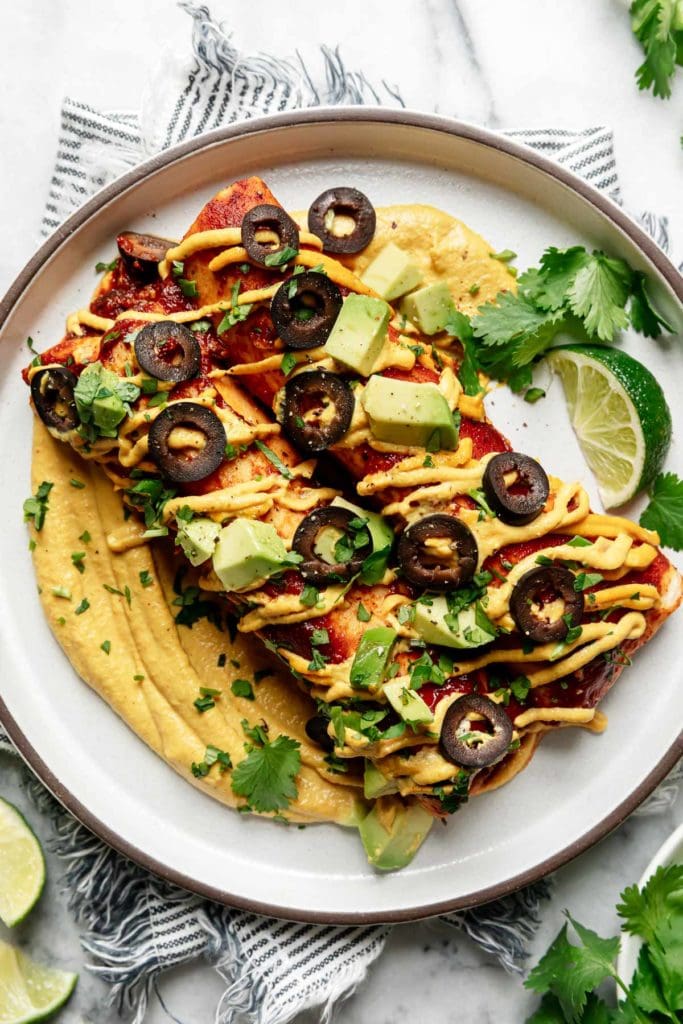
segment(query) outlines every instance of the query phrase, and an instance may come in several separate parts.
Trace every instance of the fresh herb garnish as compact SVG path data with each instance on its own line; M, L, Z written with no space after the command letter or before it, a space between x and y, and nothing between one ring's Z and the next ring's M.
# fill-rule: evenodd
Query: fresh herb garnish
M531 387L524 393L524 401L532 405L542 398L544 398L546 394L545 390L539 387Z
M105 639L100 646L100 649L107 655L109 655L111 650L111 641Z
M77 489L82 489L86 487L85 483L73 477L70 481L70 485Z
M605 579L600 573L589 573L581 571L577 574L574 581L574 587L575 591L580 592L597 585Z
M154 582L153 578L148 570L143 570L139 572L139 580L141 585L143 589L152 586Z
M118 257L116 257L108 263L98 261L95 266L95 271L98 273L113 271L116 267L118 262Z
M371 614L361 601L357 608L357 612L356 612L358 621L364 622L368 622L371 618Z
M239 678L233 681L231 685L231 691L234 696L245 698L249 700L254 700L255 697L251 683L247 679Z
M174 497L177 492L173 489L166 489L161 479L154 477L144 477L136 482L132 487L125 490L128 502L143 514L144 522L147 529L163 528L167 533L167 527L163 526L162 519L164 507L167 501Z
M239 294L241 286L241 281L235 281L232 288L231 297L231 308L226 311L217 328L217 332L221 334L247 319L253 307L253 304L239 304Z
M680 4L673 0L633 0L630 6L631 26L633 33L640 43L645 54L645 59L636 72L636 80L640 90L652 89L654 96L665 99L670 97L677 64L683 66L683 12Z
M361 566L360 573L360 578L363 583L368 586L372 586L380 582L384 577L388 564L391 552L391 545L373 552L365 558Z
M671 328L652 306L646 293L642 274L633 271L625 261L610 257L600 251L589 252L580 245L565 250L549 247L542 255L539 267L528 270L520 276L518 294L500 292L494 301L482 305L471 322L472 334L477 340L476 358L481 367L491 376L508 382L513 390L520 391L529 388L531 381L531 366L550 346L558 332L576 322L593 341L612 342L617 332L631 323L634 328L647 336L656 337ZM468 333L460 320L456 336Z
M641 525L658 533L662 544L678 551L683 550L683 481L672 471L657 476L650 489L650 502L640 517Z
M619 949L619 938L605 939L566 914L581 945L570 943L567 923L529 976L524 985L543 996L541 1006L526 1024L606 1024L610 1021L638 1024L653 1024L679 1020L683 999L683 973L680 966L683 941L683 865L659 867L642 889L632 885L623 891L616 911L622 920L622 930L640 936L644 941L633 977L628 984L618 974L613 964ZM625 999L617 1010L611 1010L593 991L607 978L613 979Z
M288 376L296 366L298 361L293 352L286 352L282 358L280 366L281 372L286 376Z
M205 751L204 760L201 762L192 762L191 767L192 774L198 778L206 777L214 764L218 764L219 770L222 773L232 768L232 761L229 754L213 745L208 745Z
M263 813L275 812L285 808L297 797L296 777L301 767L300 743L285 735L281 735L271 742L265 730L259 726L249 727L245 720L242 727L252 742L246 758L235 767L232 778L232 790L239 796L243 796L254 810Z
M313 585L307 584L303 589L299 597L299 602L306 607L312 607L316 605L320 598L320 593Z
M288 467L285 465L277 454L263 442L257 439L254 443L258 450L266 457L282 476L288 479L292 479L292 474Z
M525 701L529 693L531 686L530 680L525 675L520 675L511 681L509 687L516 700L521 703Z
M74 614L80 615L87 611L90 607L90 603L87 598L83 598L78 607L74 610Z
M298 255L298 250L286 245L280 250L267 254L264 259L265 266L270 267L279 267L283 266Z
M51 481L43 481L38 487L35 494L24 501L23 506L24 520L33 522L34 529L39 532L43 527L49 506L49 495L54 485Z
M99 437L116 438L118 425L131 410L131 404L140 397L140 388L128 380L105 368L101 362L97 361L86 366L79 378L74 391L74 397L80 421L78 433L87 443L94 443Z
M85 572L85 566L84 562L86 557L86 552L71 552L71 560L74 566L77 570L81 574Z

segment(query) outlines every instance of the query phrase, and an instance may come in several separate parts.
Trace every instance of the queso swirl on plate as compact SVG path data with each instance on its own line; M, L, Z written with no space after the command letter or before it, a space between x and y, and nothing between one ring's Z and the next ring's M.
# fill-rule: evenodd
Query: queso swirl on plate
M452 813L468 798L506 783L527 765L543 735L569 725L602 732L607 722L597 705L641 646L681 601L680 576L658 548L658 535L619 516L594 514L582 485L555 478L531 452L515 452L484 415L484 389L461 386L462 351L452 317L515 288L515 280L484 240L451 216L427 206L374 207L353 188L333 188L316 199L307 214L287 214L260 178L231 184L206 204L180 242L125 231L89 306L68 317L66 336L24 371L37 415L33 459L35 526L34 557L45 608L57 636L79 674L172 766L210 794L238 808L302 823L325 820L358 827L371 863L386 870L408 864L435 819Z

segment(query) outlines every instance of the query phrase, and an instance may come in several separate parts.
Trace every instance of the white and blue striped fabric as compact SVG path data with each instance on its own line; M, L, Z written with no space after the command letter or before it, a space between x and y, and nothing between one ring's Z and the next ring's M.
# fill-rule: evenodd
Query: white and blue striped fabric
M166 884L119 856L59 807L38 781L31 777L27 784L38 810L52 819L55 835L52 848L63 860L71 910L83 928L82 944L90 958L90 970L110 984L111 1000L126 1020L141 1024L159 972L190 960L204 958L225 981L225 992L216 1010L216 1024L285 1024L307 1008L320 1007L322 1020L327 1021L334 1006L353 991L383 948L389 928L317 926L283 922L213 904ZM338 50L322 47L325 82L313 82L301 57L294 61L240 54L223 27L212 21L208 8L182 2L193 23L192 53L187 65L176 72L177 89L169 87L173 77L165 65L163 89L153 90L142 112L102 112L70 99L64 101L58 151L42 227L46 236L97 190L160 149L239 119L297 108L345 103L403 106L399 90L386 82L372 84L363 73L348 71ZM510 971L519 971L525 959L525 946L539 922L540 907L550 888L542 882L488 906L443 917L445 923L464 932ZM619 188L611 132L602 126L576 131L556 129L511 132L509 136L538 149L619 201ZM672 781L659 789L641 811L654 814L673 803L677 784ZM665 220L646 214L641 222L665 250L669 247ZM13 749L0 731L0 749Z

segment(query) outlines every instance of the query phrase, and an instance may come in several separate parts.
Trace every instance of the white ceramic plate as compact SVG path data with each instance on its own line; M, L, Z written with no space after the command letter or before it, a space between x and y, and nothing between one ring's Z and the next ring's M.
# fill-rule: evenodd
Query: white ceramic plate
M641 890L659 867L683 863L683 824L674 831L656 853L638 882L638 886ZM622 933L619 954L617 962L617 974L629 985L637 965L642 942L639 936ZM622 994L619 989L617 995L621 998Z
M0 532L0 716L27 761L63 803L100 836L138 862L181 885L225 902L291 918L324 921L407 920L489 900L543 875L591 845L622 820L654 786L679 756L683 683L676 622L668 623L604 701L611 728L599 738L579 730L565 730L545 740L528 770L510 786L464 807L445 828L436 827L412 865L401 873L380 877L367 866L358 835L327 825L301 831L234 814L191 787L146 748L76 675L56 644L40 611L21 513L22 499L28 494L31 415L19 371L28 358L24 339L31 333L40 350L61 337L66 313L86 304L94 283L93 264L111 258L115 233L127 228L180 236L205 201L221 186L246 173L260 173L286 207L305 208L322 189L338 183L357 185L377 204L426 201L457 215L488 237L495 250L513 247L522 267L536 262L545 246L581 243L603 247L648 273L660 304L679 329L683 323L683 281L654 244L619 209L579 180L528 150L479 129L444 119L407 113L356 109L309 112L251 122L177 147L130 173L90 201L45 244L16 282L5 301L0 354L0 476L3 493L3 520ZM489 404L493 419L519 449L537 455L560 476L583 479L598 507L597 496L568 425L559 383L553 382L546 400L532 407L499 390ZM683 380L683 346L628 336L624 347L645 358L669 392L678 438L683 437L683 409L678 398Z

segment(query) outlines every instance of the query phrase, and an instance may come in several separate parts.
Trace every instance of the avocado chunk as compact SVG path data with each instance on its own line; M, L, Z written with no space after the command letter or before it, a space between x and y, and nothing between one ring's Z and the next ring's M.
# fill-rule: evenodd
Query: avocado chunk
M213 554L221 528L220 524L208 518L202 517L186 522L182 520L176 520L178 527L177 540L185 555L193 566L197 566L207 561Z
M416 802L404 802L396 797L381 797L376 801L372 810L359 826L359 831L369 862L379 870L398 870L409 864L427 835L435 819L433 815Z
M361 278L364 283L380 295L383 299L390 301L400 297L418 287L422 282L422 274L416 265L412 263L410 257L391 241L380 252L364 271Z
M420 724L427 724L433 722L434 716L425 702L415 690L409 689L402 681L394 681L384 684L383 691L390 704L406 723L415 725Z
M273 527L269 524L246 518L237 518L221 529L213 556L213 568L226 590L234 591L246 588L282 569L286 563L287 552L283 543Z
M389 795L397 792L397 787L394 780L386 777L376 766L372 761L366 758L364 770L364 795L366 799L376 799L381 796Z
M373 375L362 393L361 400L369 420L372 434L380 441L409 446L424 447L431 452L443 449L454 449L458 443L458 433L446 398L435 383L414 383Z
M324 347L325 353L347 368L363 376L369 376L384 344L388 324L392 314L391 308L383 300L363 295L352 293L345 300Z
M116 428L126 415L126 410L122 401L116 394L111 393L103 397L95 396L92 405L92 420L101 433L107 436L115 435Z
M350 684L355 689L377 689L381 685L386 673L392 647L397 637L396 631L388 627L377 627L366 630L362 636L354 657L350 672Z
M386 519L377 513L366 510L347 501L339 496L332 501L332 506L341 507L353 512L360 518L367 520L367 528L371 538L374 552L381 551L392 547L395 539L394 533Z
M478 602L468 606L456 614L449 613L447 599L443 594L430 598L431 605L416 601L413 626L425 642L461 649L474 648L490 643L496 637L496 630Z
M401 311L424 335L432 335L443 331L455 310L453 299L447 284L443 282L436 282L415 291L404 298L401 304Z

